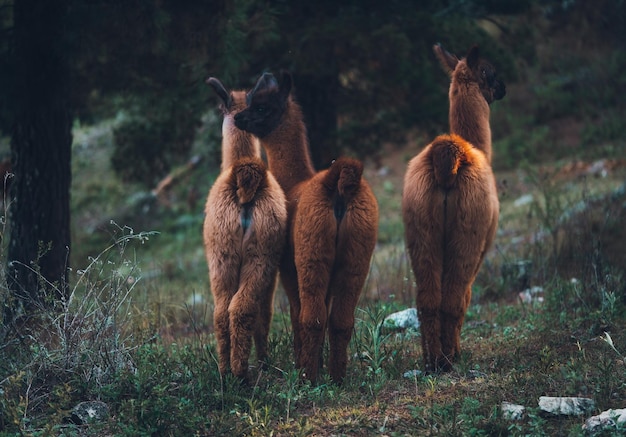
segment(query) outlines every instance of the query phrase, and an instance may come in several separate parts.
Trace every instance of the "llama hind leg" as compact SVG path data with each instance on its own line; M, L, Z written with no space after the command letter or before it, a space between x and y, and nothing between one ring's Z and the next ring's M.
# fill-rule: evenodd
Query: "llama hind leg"
M450 364L460 355L460 335L465 315L471 299L471 286L466 286L463 284L453 284L454 288L448 287L449 295L447 293L442 306L442 330L441 337L443 354Z
M218 364L218 368L221 375L224 375L230 371L230 354L231 350L230 337L230 324L228 312L228 301L223 301L216 299L214 311L214 329L217 342Z
M439 309L435 309L418 306L418 318L420 322L420 329L422 340L422 347L425 369L428 372L437 372L442 370L442 365L446 362L443 358L441 339L441 319Z
M343 289L344 294L342 296L341 291L334 297L330 314L328 330L329 344L329 355L328 370L333 382L337 384L341 384L345 378L348 359L347 349L353 332L355 320L355 311L362 286L363 281L359 280L360 284L352 284L352 286ZM342 290L335 288L334 286L333 290Z
M442 361L441 326L440 308L442 303L441 282L441 275L439 271L434 271L430 268L430 264L414 262L414 270L417 282L416 303L422 340L422 347L425 369L428 372L436 372L440 370Z
M231 371L231 324L228 309L234 295L238 288L238 267L240 263L239 257L236 253L227 251L221 252L213 245L207 243L207 259L210 276L210 286L214 304L213 318L214 330L217 343L218 363L218 368L221 375L225 375Z
M234 375L244 379L247 377L248 367L248 362L251 349L253 332L257 324L259 312L259 306L254 293L250 293L241 289L233 298L228 309L230 319L231 331L231 368Z
M304 372L304 377L312 382L316 382L319 372L321 355L327 319L327 308L323 298L311 294L301 299L301 307L300 320L302 339L302 346L300 356L300 365Z
M442 313L441 317L442 321L442 351L449 368L451 368L452 364L460 355L460 333L464 318L464 314L456 314Z
M254 332L254 337L258 364L266 369L267 364L268 350L268 339L273 313L273 301L276 282L274 280L262 295L259 307L259 316L257 320L257 326Z
M313 264L315 269L303 269L302 273L299 278L300 300L300 318L301 350L299 363L304 372L303 376L312 382L316 381L319 374L321 354L324 341L328 313L326 299L330 277L330 268L323 268L324 264ZM305 267L312 264L304 263Z
M307 213L295 218L294 239L300 243L295 246L294 259L297 270L297 276L300 307L300 318L301 350L299 363L304 372L304 377L314 383L318 378L320 367L320 360L324 339L328 314L326 299L328 295L331 271L335 262L335 234L331 231L336 228L336 221L331 210L304 202L298 207Z
M300 324L300 311L301 307L298 289L297 276L293 264L287 267L283 264L281 267L280 274L281 282L288 298L290 309L290 319L292 327L294 356L295 364L296 368L301 368L302 364L300 360L302 345L302 336Z

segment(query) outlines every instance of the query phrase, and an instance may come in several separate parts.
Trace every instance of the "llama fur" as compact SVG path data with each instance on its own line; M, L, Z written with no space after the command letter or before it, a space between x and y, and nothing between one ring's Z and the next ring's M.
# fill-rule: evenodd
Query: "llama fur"
M431 371L450 370L454 359L460 354L460 332L471 297L471 288L485 256L495 237L499 214L499 203L494 175L491 166L491 133L489 123L489 104L505 95L505 85L496 78L494 67L479 56L478 47L473 47L462 61L438 45L433 48L444 69L451 77L449 93L450 107L449 118L451 134L439 136L420 153L409 162L404 181L402 209L407 249L417 284L416 301L421 332L422 346L426 370Z
M257 139L235 127L233 118L235 113L245 107L245 91L228 92L218 79L210 77L207 81L222 100L223 121L222 128L222 170L211 189L206 202L203 235L214 305L214 326L217 343L219 372L223 375L229 372L246 380L253 337L258 361L262 363L266 362L268 337L273 311L273 301L279 263L285 246L287 220L286 201L283 191L260 158L260 147Z
M289 300L295 352L296 366L303 370L303 376L313 382L317 381L322 363L322 351L327 331L329 340L328 370L332 380L340 384L346 375L347 349L354 327L354 313L369 270L371 258L377 238L378 218L378 204L369 186L362 176L363 166L359 160L345 157L337 159L328 169L316 173L311 162L306 129L301 110L291 94L292 78L288 72L282 72L280 84L272 74L264 73L248 96L248 108L235 116L236 126L258 136L267 155L269 167L285 192L288 204L288 242L280 267L281 280Z

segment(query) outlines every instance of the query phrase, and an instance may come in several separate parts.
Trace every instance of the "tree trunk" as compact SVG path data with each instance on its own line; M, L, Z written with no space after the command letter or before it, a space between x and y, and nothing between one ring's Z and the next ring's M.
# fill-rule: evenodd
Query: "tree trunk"
M8 252L7 280L11 297L5 304L5 322L38 308L52 307L55 301L67 295L70 241L70 221L69 210L71 171L71 116L69 106L69 69L65 30L67 2L63 0L14 0L15 45L14 50L15 86L14 103L15 117L11 143L11 155L14 178L11 189L12 199L10 206L10 238Z

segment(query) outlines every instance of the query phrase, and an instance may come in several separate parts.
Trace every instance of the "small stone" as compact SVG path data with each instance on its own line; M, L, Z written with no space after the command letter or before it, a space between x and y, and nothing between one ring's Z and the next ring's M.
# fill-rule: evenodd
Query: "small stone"
M408 378L411 379L420 377L424 374L423 373L421 370L413 369L415 370L410 370L405 372L403 375L404 378Z
M522 302L527 304L534 303L541 303L545 300L543 295L544 291L543 287L538 286L534 286L526 289L519 293L519 297Z
M594 434L609 429L615 429L619 426L624 428L626 425L626 409L610 409L603 412L599 415L593 416L587 419L585 423L582 427L588 434Z
M484 378L488 377L486 376L488 375L484 372L479 371L479 370L472 369L467 372L466 377L472 380Z
M408 309L394 313L386 317L383 322L383 328L393 330L405 330L410 329L415 331L419 330L420 323L417 316L417 310L414 308L410 308Z
M501 404L501 410L505 419L512 420L521 420L524 416L525 412L525 408L524 406L511 403L503 401Z
M70 418L72 422L78 425L101 422L105 420L108 416L109 410L108 405L100 401L86 401L78 404L72 409L71 418Z
M532 194L526 194L521 196L514 201L514 206L517 207L521 207L530 204L534 201L534 198Z
M595 407L595 402L591 398L571 397L554 397L542 396L539 400L539 407L544 412L556 415L570 415L579 416L593 411Z

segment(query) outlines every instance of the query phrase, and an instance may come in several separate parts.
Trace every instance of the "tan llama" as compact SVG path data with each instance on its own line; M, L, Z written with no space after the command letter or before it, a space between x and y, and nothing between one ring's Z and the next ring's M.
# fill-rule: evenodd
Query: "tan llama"
M493 66L479 56L478 47L472 47L466 57L460 60L436 44L434 51L444 69L451 77L449 96L450 105L449 118L451 134L439 136L420 153L410 161L405 175L402 207L407 249L417 284L416 304L421 325L422 348L427 371L451 370L453 360L460 354L460 332L471 297L471 288L487 251L493 243L498 221L499 207L495 180L491 167L491 134L489 122L490 113L489 104L505 96L505 85L497 79Z
M263 75L248 96L248 108L235 116L236 125L258 137L267 154L269 167L284 190L288 201L288 243L280 268L281 280L289 299L297 368L303 369L303 376L313 382L318 378L326 330L329 340L329 373L334 383L341 383L346 375L347 349L354 327L354 312L366 278L377 236L378 218L377 202L369 186L362 177L363 167L359 161L348 158L337 159L328 169L316 173L311 161L306 130L301 110L291 95L292 79L289 73L283 72L280 83L269 72Z
M273 312L273 299L279 263L286 242L287 211L284 193L261 159L259 141L251 135L236 128L233 119L235 113L245 108L245 91L228 92L219 80L210 77L207 81L222 100L223 119L222 134L222 171L211 189L206 202L203 234L214 304L214 325L218 348L218 364L220 373L225 374L230 370L236 376L246 380L252 340L254 336L258 362L262 363L266 361L268 335Z

